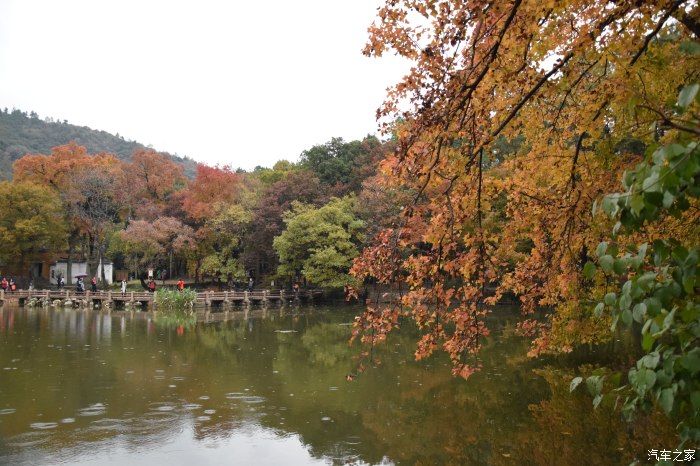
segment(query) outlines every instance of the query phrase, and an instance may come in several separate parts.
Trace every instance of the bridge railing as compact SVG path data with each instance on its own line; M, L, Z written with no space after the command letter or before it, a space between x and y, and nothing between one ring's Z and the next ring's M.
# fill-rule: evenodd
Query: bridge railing
M152 302L154 297L153 293L146 291L130 291L124 292L108 290L93 291L89 290L82 292L70 289L54 290L27 290L5 291L0 288L0 302L10 299L26 300L32 298L53 300L58 299L72 300L81 299L96 301L129 301ZM319 290L305 290L293 291L279 289L275 290L229 291L204 291L196 293L196 302L208 305L219 302L243 301L244 302L294 299L299 298L315 298L323 293Z

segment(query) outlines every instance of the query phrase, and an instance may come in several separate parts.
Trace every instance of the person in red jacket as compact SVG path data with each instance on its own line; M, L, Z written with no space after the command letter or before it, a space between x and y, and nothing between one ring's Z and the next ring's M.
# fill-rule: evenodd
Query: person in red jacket
M178 291L183 291L185 286L185 282L180 278L177 283L177 287Z

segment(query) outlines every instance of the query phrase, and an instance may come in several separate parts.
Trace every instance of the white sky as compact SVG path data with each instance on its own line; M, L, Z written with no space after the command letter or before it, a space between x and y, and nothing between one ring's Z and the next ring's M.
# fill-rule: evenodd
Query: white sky
M300 151L336 136L354 140L376 131L375 111L384 99L386 88L398 81L408 67L393 56L376 61L360 54L380 0L277 0L259 1L63 0L0 0L0 107L12 107L115 133L161 150L184 155L209 164L220 163L250 169L257 165L270 166L280 158L296 161Z

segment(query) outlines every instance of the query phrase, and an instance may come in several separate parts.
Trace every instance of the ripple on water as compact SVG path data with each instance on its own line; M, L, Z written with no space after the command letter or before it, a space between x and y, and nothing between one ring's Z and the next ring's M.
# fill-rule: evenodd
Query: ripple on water
M60 421L63 424L70 424L75 422L75 418L65 418Z
M204 411L205 414L210 415L215 414L216 410L212 409L208 409Z
M52 429L56 428L58 424L54 422L36 422L36 423L29 424L32 429L41 430L45 430Z
M157 411L164 412L169 412L174 410L176 406L166 403L153 403L150 405L150 409Z
M198 421L202 422L211 420L210 416L199 416L195 419Z
M11 441L7 442L7 445L18 448L26 448L40 445L49 441L50 437L47 433L35 431L31 431L15 436Z
M360 437L354 436L349 436L344 442L345 444L350 445L359 445L361 444Z
M111 431L118 432L127 432L129 427L125 425L131 422L129 419L123 419L103 418L93 421L91 424L89 430L95 432Z
M203 395L205 396L200 396L199 399L202 400L209 400L210 398L209 396Z
M7 408L5 409L0 409L0 415L7 415L16 412L16 409L12 408Z
M194 403L188 403L184 405L183 404L183 409L188 410L194 410L199 409L203 406L202 405Z
M78 415L83 417L103 415L106 411L106 406L101 403L96 403L90 406L83 408L78 411Z
M245 403L250 404L257 404L265 402L265 398L260 396L248 395L244 393L236 392L232 392L234 393L229 393L225 395L227 399L234 400L238 400Z

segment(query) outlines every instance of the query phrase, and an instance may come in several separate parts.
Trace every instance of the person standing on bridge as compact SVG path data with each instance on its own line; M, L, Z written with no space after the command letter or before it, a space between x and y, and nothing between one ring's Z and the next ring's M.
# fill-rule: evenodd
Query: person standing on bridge
M125 279L121 280L121 292L122 294L126 293L127 285L127 283Z
M6 292L8 289L9 284L6 278L7 277L3 277L1 282L0 283L2 290Z
M96 277L93 276L91 280L91 286L92 292L97 292L97 281Z
M249 279L248 286L248 290L250 293L253 289L254 281L253 277L251 277Z
M178 291L182 292L184 290L185 284L185 283L182 278L180 278L177 283L177 287Z
M155 293L156 289L156 284L153 278L151 278L148 283L147 285L150 292Z
M15 282L13 278L10 278L9 284L9 288L12 292L16 291L17 287Z

